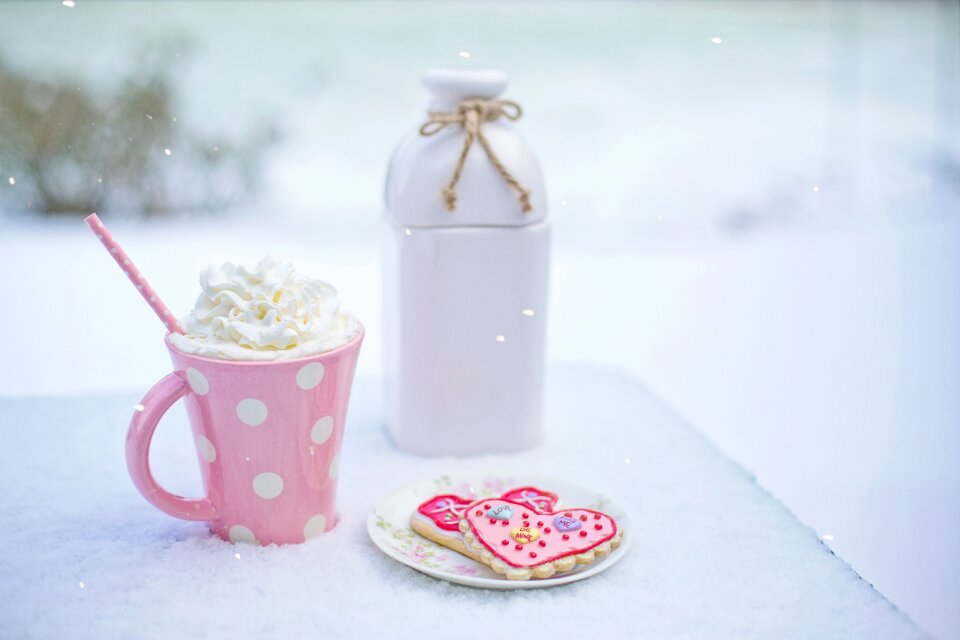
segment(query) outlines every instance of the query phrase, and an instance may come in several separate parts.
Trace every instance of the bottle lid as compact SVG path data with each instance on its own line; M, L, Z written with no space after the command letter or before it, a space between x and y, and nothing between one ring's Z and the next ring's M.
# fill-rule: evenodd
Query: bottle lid
M483 141L468 139L461 124L448 123L435 127L431 133L424 133L420 126L402 142L391 160L386 180L385 199L389 217L397 224L414 227L522 226L541 222L547 216L547 201L541 172L535 156L514 128L510 118L501 117L481 123ZM501 70L476 68L434 68L424 74L423 83L433 96L427 110L431 114L455 114L458 103L471 98L491 100L500 98L507 87L507 76ZM499 168L487 150L495 155ZM524 210L525 201L530 207Z
M488 68L460 68L440 67L431 69L424 74L423 83L433 96L428 108L430 112L447 111L452 109L461 101L468 98L492 99L501 96L508 86L507 75L500 70Z

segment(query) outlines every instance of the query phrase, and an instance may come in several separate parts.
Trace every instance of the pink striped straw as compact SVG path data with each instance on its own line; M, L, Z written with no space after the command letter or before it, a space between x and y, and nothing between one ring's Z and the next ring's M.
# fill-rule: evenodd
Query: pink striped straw
M84 219L86 223L99 239L153 310L167 328L169 332L184 333L175 317L163 303L143 276L136 267L99 218L95 212Z

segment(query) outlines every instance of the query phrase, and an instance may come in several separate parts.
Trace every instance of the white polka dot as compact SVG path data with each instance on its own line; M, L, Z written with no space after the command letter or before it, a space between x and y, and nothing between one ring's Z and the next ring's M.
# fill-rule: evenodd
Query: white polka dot
M340 455L341 454L337 453L332 460L330 464L329 471L329 476L331 480L336 480L339 474L340 460Z
M283 491L284 485L283 480L279 474L268 472L259 474L253 479L253 491L260 497L264 499L272 499L277 497Z
M314 443L321 444L325 443L330 437L332 433L334 425L333 417L329 416L326 416L321 418L316 422L311 431L311 438Z
M201 434L197 436L196 443L198 450L202 458L208 462L211 463L215 461L217 456L216 451L212 443L208 438Z
M256 544L257 540L252 531L247 527L240 525L233 525L229 530L228 535L231 542L238 543L243 543Z
M305 540L321 535L325 532L326 524L325 515L319 514L310 518L307 522L304 528L304 536Z
M296 382L299 387L304 390L309 390L315 388L322 381L324 374L324 366L320 363L312 363L303 366L298 372L296 378Z
M111 250L110 250L112 254L116 254L118 250L116 249L118 248L111 248Z
M201 372L196 369L191 367L186 369L186 374L189 385L194 393L201 395L206 395L209 390L209 385L207 380Z
M252 398L248 398L240 401L237 405L236 412L240 420L244 423L251 426L256 426L261 424L266 420L268 413L267 407L262 401Z

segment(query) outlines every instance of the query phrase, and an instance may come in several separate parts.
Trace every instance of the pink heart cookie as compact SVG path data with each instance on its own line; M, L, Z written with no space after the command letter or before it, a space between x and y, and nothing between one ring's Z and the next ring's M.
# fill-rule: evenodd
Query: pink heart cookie
M420 535L456 551L475 560L479 560L479 554L465 544L464 537L459 528L459 524L464 508L472 502L473 498L463 498L454 494L440 494L432 497L420 504L411 517L411 528ZM549 511L556 507L558 496L554 493L531 486L524 486L511 489L501 496L536 512ZM503 519L509 517L514 507L503 505L495 512L491 512L490 517Z
M459 526L468 547L478 554L481 560L495 571L515 580L549 577L557 573L571 570L577 564L586 564L606 555L621 542L622 532L613 518L599 511L578 508L549 513L539 513L522 504L498 498L477 500L465 508ZM489 513L510 511L509 518L490 518Z

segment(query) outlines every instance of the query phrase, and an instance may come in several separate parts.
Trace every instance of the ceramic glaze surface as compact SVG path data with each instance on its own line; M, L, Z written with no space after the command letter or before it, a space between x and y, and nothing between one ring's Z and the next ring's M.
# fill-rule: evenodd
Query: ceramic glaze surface
M431 92L431 100L427 109L432 112L441 112L450 111L455 108L460 100L467 98L493 99L502 96L508 85L508 79L505 73L497 69L489 68L461 68L439 67L428 70L423 77L423 84Z
M536 156L515 128L523 123L522 117L515 125L502 118L482 125L483 132L497 156L517 180L530 190L531 212L521 212L516 193L503 180L480 145L475 142L469 152L456 189L458 196L456 213L448 212L441 194L450 179L464 143L464 130L458 126L450 126L433 136L421 136L419 130L420 123L404 138L391 159L386 179L385 200L388 220L401 227L520 226L535 224L546 219L548 209L544 182ZM507 86L506 75L491 69L434 69L426 73L423 81L433 96L428 111L450 111L461 99L511 97L501 95ZM421 115L424 122L428 119L426 111Z
M534 154L516 131L517 123L502 118L482 123L482 131L502 164L530 193L531 212L523 213L515 191L506 183L478 142L470 147L456 190L456 211L448 211L442 193L450 181L466 139L463 127L455 123L426 138L416 129L400 144L389 165L385 194L386 213L383 238L384 352L386 423L395 442L404 450L427 455L465 455L523 450L537 443L540 437L550 236L544 182ZM450 112L463 98L502 99L508 81L502 72L489 69L434 69L423 78L433 97L428 110Z
M389 431L401 449L427 455L462 455L523 450L537 443L540 436L550 233L545 224L509 229L463 227L411 233L390 226L386 231L384 251L386 416Z
M176 370L158 383L142 400L143 410L134 413L127 439L127 462L132 479L145 498L160 509L179 518L209 521L212 532L230 541L266 544L297 543L331 529L336 521L335 500L340 464L340 451L351 385L363 335L362 328L360 334L345 346L329 352L295 360L265 362L214 360L183 353L167 344ZM206 497L196 501L172 495L157 485L148 466L150 440L162 414L179 398L184 400L198 454Z
M555 510L557 495L561 496L565 504L574 504L609 514L624 531L631 531L630 517L622 506L609 496L569 483L564 479L526 476L484 475L475 476L445 475L404 487L386 496L372 508L367 520L367 531L374 544L388 556L416 570L437 578L474 587L511 590L541 589L584 579L609 569L625 556L635 535L624 536L620 545L611 551L609 555L589 564L578 564L572 569L545 579L527 580L509 580L483 563L462 555L417 534L410 526L410 515L421 504L442 494L452 493L471 497L470 503L485 497L494 500L519 483L528 483L537 487L548 486L558 494L544 492L551 505L551 511ZM527 503L520 503L524 509Z
M422 137L417 130L409 134L396 151L388 172L386 188L386 201L388 217L393 223L404 227L516 226L528 225L543 221L547 214L547 199L541 171L535 156L512 124L497 121L484 124L483 130L497 156L520 183L531 190L532 211L523 214L519 206L516 193L506 184L480 146L475 143L469 151L461 177L457 185L458 202L456 213L448 212L441 194L449 181L463 146L464 134L460 127L449 127L432 137Z

